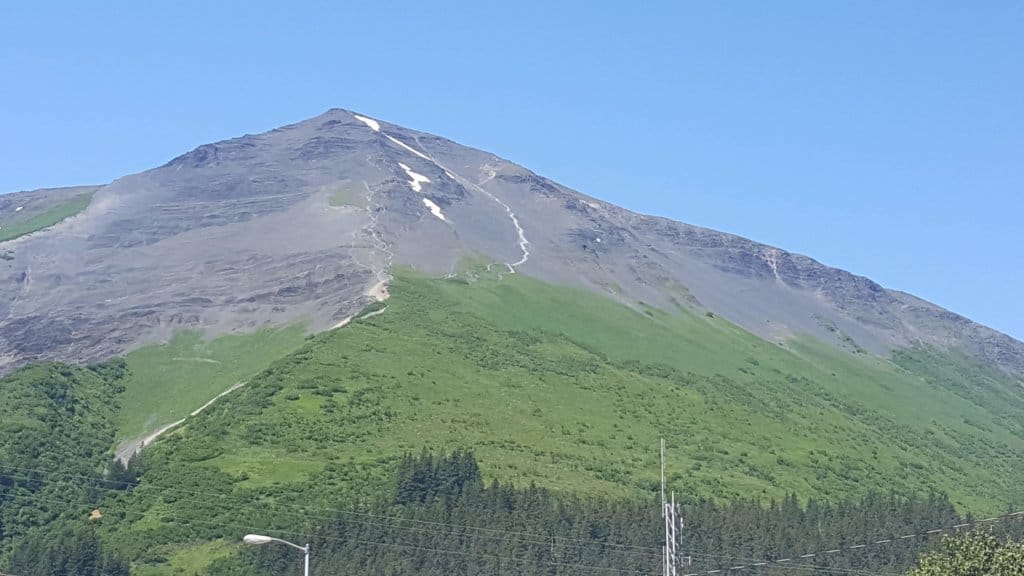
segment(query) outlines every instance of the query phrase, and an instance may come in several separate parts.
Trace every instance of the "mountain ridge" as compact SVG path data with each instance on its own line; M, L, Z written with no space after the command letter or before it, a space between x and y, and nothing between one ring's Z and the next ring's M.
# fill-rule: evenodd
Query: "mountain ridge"
M660 217L639 214L580 193L484 151L335 107L320 116L264 132L199 146L154 169L121 178L96 189L90 207L56 226L0 244L10 257L0 264L0 274L8 279L0 290L0 370L45 358L87 363L120 354L188 327L221 335L309 320L314 331L332 327L374 299L374 287L387 282L393 265L408 265L432 274L455 274L466 257L480 257L552 283L585 288L625 302L643 302L667 309L679 305L717 314L766 339L780 343L803 333L849 350L884 355L915 344L959 349L1017 375L1024 372L1024 343L909 294L885 288L871 280L753 240Z

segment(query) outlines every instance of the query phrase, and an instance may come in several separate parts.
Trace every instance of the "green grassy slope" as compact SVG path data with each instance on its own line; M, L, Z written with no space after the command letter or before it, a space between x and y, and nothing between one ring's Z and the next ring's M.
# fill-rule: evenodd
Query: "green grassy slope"
M834 498L878 490L906 492L945 490L962 507L983 513L1024 499L1018 480L1024 470L1024 431L981 399L966 397L890 362L802 341L779 348L716 318L621 306L598 296L550 286L519 276L474 281L425 279L406 274L395 280L385 313L318 336L152 449L160 474L189 469L229 479L240 489L299 495L307 501L373 484L402 452L473 447L487 476L567 490L621 495L653 490L657 474L656 449L658 436L669 438L671 483L685 497L778 497L791 491L805 497Z
M118 416L118 439L135 438L184 417L235 384L252 376L268 366L271 361L297 349L303 342L306 327L297 325L281 329L265 329L252 334L223 336L209 340L194 332L180 333L165 344L146 346L130 353L126 358L129 374L125 382L125 392L121 398L122 407Z
M84 210L92 200L92 193L84 193L31 218L9 224L0 229L0 242L11 240L52 226Z
M912 494L941 489L963 510L981 514L1024 503L1024 490L1017 480L1024 475L1024 407L1017 383L962 356L926 350L902 350L892 362L839 350L808 340L778 346L761 340L720 319L679 310L669 313L642 306L626 307L596 295L547 285L521 276L432 279L405 272L395 279L384 312L307 339L300 327L204 341L197 334L184 333L167 344L140 349L123 361L89 370L48 365L30 368L0 380L0 464L39 468L38 493L20 497L41 508L40 522L84 523L89 510L102 509L104 520L92 523L106 542L134 560L136 574L204 574L216 559L238 555L240 527L293 529L313 512L355 501L371 501L388 492L394 468L403 454L469 448L475 452L487 480L547 486L564 493L652 497L657 487L657 440L664 435L669 443L669 481L683 499L779 498L789 492L833 501L878 490ZM131 490L69 491L77 478L101 476L114 440L183 416L242 378L250 382L145 450L143 483ZM44 462L31 454L56 442L62 448ZM54 417L60 432L53 434L42 419ZM23 514L23 508L0 506L6 513ZM75 416L68 421L50 403Z

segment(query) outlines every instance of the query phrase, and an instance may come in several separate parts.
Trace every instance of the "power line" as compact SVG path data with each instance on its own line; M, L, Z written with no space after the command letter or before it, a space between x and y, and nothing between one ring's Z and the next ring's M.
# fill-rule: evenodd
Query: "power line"
M538 564L567 568L576 568L599 571L648 575L648 571L564 562L557 562L534 559L533 560L493 554L485 554L416 545L317 535L302 532L222 522L200 520L169 514L161 514L161 518L170 518L186 522L225 528L232 528L244 531L262 530L288 537L302 537L310 541L333 541L345 543L353 543L374 546L390 547L452 555L518 562L534 562ZM790 567L829 573L871 576L897 576L886 572L875 572L798 563L791 563ZM67 506L91 508L80 503L20 494L19 498L52 503ZM723 569L693 573L697 575L726 574L731 569ZM105 508L131 514L142 514L126 508L111 506Z
M746 564L740 564L714 570L707 570L687 573L679 576L700 576L745 570L765 568L775 565L783 566L789 568L802 568L820 570L826 570L838 573L887 576L899 576L890 572L852 568L829 567L801 562L790 558L773 561L765 561L743 557L708 554L692 554L696 557L704 557L718 559L723 559L746 562Z
M660 552L659 548L574 538L422 520L347 510L305 506L275 501L271 501L272 505L295 509L294 513L309 518L416 532L432 532L430 528L398 525L394 523L410 523L437 528L442 527L459 529L470 532L454 532L449 535L508 541L514 543L545 545L557 542L562 546L574 548L602 547L616 552L631 553L639 557ZM725 569L689 573L683 576L718 574L723 570L737 571L749 568L758 568L775 564L784 564L796 568L800 559L824 558L849 552L859 551L875 546L901 543L953 531L959 532L979 525L995 523L1011 519L1024 517L1024 510L945 527L878 539L861 539L859 544L853 544L775 560L716 555L691 551L683 554L687 556L716 558L743 561L748 563ZM67 477L88 479L96 482L178 492L198 497L251 502L240 496L195 491L177 488L164 487L150 482L137 484L99 479L93 476L59 473L38 469L4 465L0 467L36 473L51 477ZM384 522L372 522L320 516L309 516L308 509L384 520ZM5 477L41 481L31 477L8 474L0 474ZM98 489L121 493L116 489L97 486ZM800 564L821 570L827 567ZM510 536L544 539L543 540L516 538ZM492 534L473 534L474 531ZM844 571L852 569L836 569Z
M1014 518L1024 517L1024 510L971 522L960 523L949 527L938 528L899 536L892 536L888 538L859 540L861 543L836 547L831 549L773 560L732 557L719 557L727 559L751 561L751 564L732 568L729 570L739 570L749 567L761 567L770 565L785 564L791 566L803 559L807 559L832 556L851 551L860 551L875 546L899 543L920 538L930 538L950 531L959 532L983 524L990 524ZM682 576L697 576L722 573L722 570L689 573ZM713 556L690 551L689 555L696 556Z
M825 572L855 576L899 576L898 574L887 572L839 568L808 564L796 563L786 563L782 565L790 569L804 570L814 570L820 572ZM688 573L679 576L704 576L725 575L763 568L770 566L770 564L759 564L742 565L738 565L726 568Z
M465 530L515 535L531 538L542 538L547 542L553 539L570 542L596 542L596 540L541 534L454 524L380 515L376 513L319 506L308 506L286 502L274 501L275 505L302 509L305 516L309 509L318 510L344 515L376 519L392 522L417 524L439 528L444 527L458 528ZM152 488L207 498L231 499L251 503L251 499L228 494L203 492L170 487L147 482L137 484L99 479L90 476L69 474L65 476L60 472L20 466L5 465L0 467L32 472L53 477L60 475L67 477L84 479L100 484L115 484L127 487L144 488ZM611 542L601 542L607 546L656 551L657 547L629 544L619 544ZM338 521L338 518L322 518L318 520ZM28 480L35 480L28 477L22 477Z
M761 568L772 565L784 565L790 568L840 574L896 576L886 572L834 567L803 563L798 560L805 559L811 555L770 561L732 556L696 553L691 556L747 561L747 564L688 573L680 576L711 576ZM498 559L521 562L526 560L492 554L477 554L453 550L426 547L413 545L316 535L306 533L266 527L257 528L252 526L213 521L201 520L168 514L161 514L165 518L171 518L189 523L194 523L231 528L266 530L288 536L301 536L322 540L359 543L368 545L396 547L442 553ZM554 566L573 567L622 572L645 573L636 570L608 567L590 566L574 563L545 561L537 560L537 562ZM67 506L93 507L80 502L75 502L45 498L36 495L18 494L17 498L54 503ZM103 509L120 511L129 514L143 515L143 512L116 506L104 506ZM653 560L653 554L634 553L633 561ZM511 539L514 542L547 545L549 541L527 541ZM384 524L376 524L388 528L408 531L410 527L394 526ZM1024 515L1023 512L1005 515L1003 517ZM995 520L990 518L969 525ZM597 545L604 544L599 541L592 541ZM480 535L462 535L471 537L479 537ZM7 473L0 476L13 477ZM110 487L103 490L115 490Z
M413 532L436 533L439 526L466 528L458 525L433 522L434 527L428 528L396 525L385 522L371 522L363 520L351 520L335 517L311 515L306 510L285 512L307 519L322 520L328 522L338 522L366 526L376 526L391 530L403 530ZM490 534L459 532L450 532L448 536L458 536L470 538L481 538L511 543L534 544L546 546L550 545L560 537L550 536L537 536L544 540L526 539L517 536L524 533L495 529L486 529ZM639 556L643 554L653 554L657 549L653 548L603 542L599 540L575 539L566 539L570 542L558 542L559 546L579 549L596 548L612 548L604 551ZM32 481L32 477L9 474L0 474L0 477L15 478ZM122 494L122 490L97 486L96 489ZM288 505L277 501L270 504L295 508L304 508L300 505ZM242 501L240 497L228 496L224 498ZM230 501L221 503L230 505ZM514 537L502 535L505 533ZM54 482L51 480L42 482Z
M551 541L598 543L603 546L618 548L658 552L659 548L575 538L563 537L532 533L422 520L347 510L306 506L276 501L272 504L284 507L302 510L302 514L309 518L307 510L317 510L323 512L373 518L393 522L419 524L434 528L445 527L501 534L508 534L526 537L544 539L545 545ZM127 487L145 488L149 487L161 490L181 493L204 498L230 499L251 504L251 499L227 494L203 492L164 486L148 482L135 484L130 482L108 480L85 475L71 474L0 464L0 468L5 468L42 474L54 477L60 475L91 480L98 483L115 484ZM367 525L383 525L378 523L344 520L334 517L321 517L316 518L329 521L342 521ZM394 526L401 529L427 531L427 528L418 528ZM20 477L26 480L33 481L32 477ZM98 487L99 489L112 490L117 489ZM13 476L8 474L0 474L0 476Z
M349 538L316 535L307 533L277 529L221 522L207 521L166 514L160 514L164 518L171 518L189 523L203 524L223 528L233 528L245 531L263 530L290 537L303 537L311 541L334 541L346 543L353 543L376 546L393 547L454 555L502 560L514 562L534 562L547 565L554 566L612 572L640 574L647 574L646 571L570 563L566 563L537 560L531 560L492 554L485 554L466 552L454 550L396 543L381 542ZM46 502L67 506L81 506L85 508L91 508L78 503L46 498L35 496L22 495L18 497L32 500ZM125 508L110 506L107 510L114 510L131 514L141 514Z

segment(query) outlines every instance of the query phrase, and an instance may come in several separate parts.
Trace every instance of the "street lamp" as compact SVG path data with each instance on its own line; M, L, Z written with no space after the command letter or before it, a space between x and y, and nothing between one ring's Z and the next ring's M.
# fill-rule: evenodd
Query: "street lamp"
M252 545L263 545L272 542L276 542L288 545L304 552L305 560L304 576L309 576L310 572L310 547L308 543L303 547L288 541L268 536L252 534L248 534L243 537L243 542Z

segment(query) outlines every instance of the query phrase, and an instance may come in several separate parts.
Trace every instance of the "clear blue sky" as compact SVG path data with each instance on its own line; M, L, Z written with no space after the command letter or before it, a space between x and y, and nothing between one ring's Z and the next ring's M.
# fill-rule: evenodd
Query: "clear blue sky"
M201 2L7 3L0 12L0 191L107 181L155 166L201 143L272 128L340 106L492 151L584 192L637 210L740 234L810 256L928 299L1024 339L1024 200L1024 2L749 1L605 3L547 2L325 2L321 3Z

